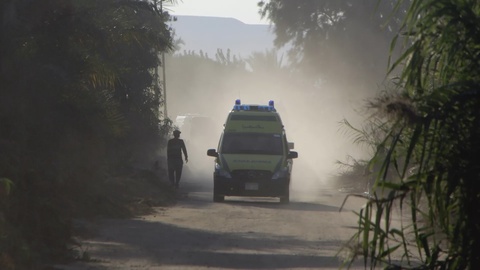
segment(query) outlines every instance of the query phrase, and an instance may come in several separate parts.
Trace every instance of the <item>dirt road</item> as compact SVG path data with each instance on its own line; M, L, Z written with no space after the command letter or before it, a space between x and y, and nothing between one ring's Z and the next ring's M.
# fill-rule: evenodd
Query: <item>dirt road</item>
M83 242L83 248L90 256L90 261L58 267L65 270L90 269L324 269L339 269L340 263L337 253L342 245L354 234L357 218L351 211L358 211L364 202L358 198L349 199L342 212L338 211L346 195L337 189L322 185L305 187L292 187L290 205L279 204L278 199L252 199L237 197L226 197L225 203L213 203L210 181L185 180L182 184L179 201L175 206L166 208L157 208L155 214L127 220L102 220L99 225L98 235ZM350 269L364 269L360 266Z

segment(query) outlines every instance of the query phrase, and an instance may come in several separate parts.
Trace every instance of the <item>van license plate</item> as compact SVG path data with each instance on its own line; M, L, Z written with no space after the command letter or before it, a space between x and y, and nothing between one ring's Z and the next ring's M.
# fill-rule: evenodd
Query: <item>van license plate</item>
M258 183L246 183L245 186L245 190L258 190Z

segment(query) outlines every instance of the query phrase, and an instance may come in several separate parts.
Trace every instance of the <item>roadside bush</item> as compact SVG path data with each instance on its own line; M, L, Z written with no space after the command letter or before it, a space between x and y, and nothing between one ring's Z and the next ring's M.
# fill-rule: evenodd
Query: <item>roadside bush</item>
M160 65L159 52L170 49L170 33L166 24L168 14L161 13L153 4L142 1L47 0L39 2L23 0L4 0L0 5L0 13L2 17L0 52L1 65L0 74L0 174L2 187L0 195L0 269L39 269L41 265L52 260L72 259L72 218L83 213L96 205L83 203L103 196L98 185L111 175L117 174L120 168L129 167L145 156L147 160L155 156L164 144L164 127L159 110L162 100L155 68ZM113 201L121 205L124 201Z

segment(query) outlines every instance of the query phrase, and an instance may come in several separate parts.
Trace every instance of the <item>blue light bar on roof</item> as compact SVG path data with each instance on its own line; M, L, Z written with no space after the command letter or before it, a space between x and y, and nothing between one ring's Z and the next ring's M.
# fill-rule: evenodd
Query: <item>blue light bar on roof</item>
M268 105L247 105L243 104L242 106L240 99L237 99L233 108L234 111L260 111L271 112L269 111L275 112L276 110L274 107L274 101L272 100L269 101Z

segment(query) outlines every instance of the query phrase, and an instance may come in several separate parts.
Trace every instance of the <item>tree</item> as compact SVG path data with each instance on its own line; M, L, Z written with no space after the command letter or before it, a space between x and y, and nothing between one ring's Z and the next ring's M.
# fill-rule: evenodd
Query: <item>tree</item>
M271 21L276 35L275 43L277 47L289 46L289 61L293 63L296 68L303 70L303 73L308 74L315 79L319 78L336 83L344 81L356 81L357 86L373 77L377 81L383 79L386 67L386 57L388 53L388 43L397 27L398 21L392 20L389 25L385 25L385 18L394 8L390 2L379 5L377 0L355 1L332 1L306 0L298 1L276 0L258 2L261 15Z
M478 1L462 0L415 0L410 3L402 29L407 38L407 47L399 59L393 63L392 69L403 65L402 72L394 92L388 92L371 102L369 107L374 110L377 122L373 125L382 128L383 136L375 145L377 150L370 163L379 165L373 196L359 215L359 231L352 239L352 246L360 248L353 252L363 254L365 263L373 268L383 263L390 269L404 268L413 269L473 269L480 264L480 256L478 252L480 245L480 189L477 183L480 173L477 156L480 151L480 94L478 90L480 85L479 63L480 47L479 30L480 6ZM399 227L392 225L391 217L396 205L411 219ZM388 191L388 196L380 197L381 191ZM393 259L396 253L399 261ZM394 38L393 45L398 45Z
M277 50L271 49L264 52L254 52L247 60L248 65L253 72L266 73L271 73L274 71L279 71L285 68L283 61L283 57L279 57ZM273 72L274 74L278 72Z
M1 243L0 248L0 269L12 266L35 268L39 260L71 256L68 245L72 242L71 215L86 207L98 208L95 198L95 186L104 181L105 173L116 173L111 165L119 163L113 158L118 153L134 153L140 150L136 142L141 140L154 142L158 146L161 142L157 136L159 132L158 108L160 100L153 70L159 64L158 53L171 47L170 33L165 23L165 15L157 13L154 6L147 2L130 0L120 1L68 1L50 0L39 2L24 0L7 0L1 2L0 11L2 18L0 52L1 65L0 74L0 179L12 187L8 197L0 206L0 211L5 219L0 220ZM132 160L122 160L124 166L130 164Z
M206 104L220 104L224 96L228 95L247 80L248 74L245 68L245 61L234 56L229 50L225 54L222 49L218 49L214 59L205 54L201 51L198 53L191 51L179 52L167 55L168 66L167 73L170 83L168 90L170 109L173 116L189 113L210 114L214 108L219 109L218 113L222 113L225 110L218 106L206 106Z

